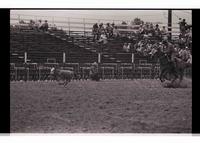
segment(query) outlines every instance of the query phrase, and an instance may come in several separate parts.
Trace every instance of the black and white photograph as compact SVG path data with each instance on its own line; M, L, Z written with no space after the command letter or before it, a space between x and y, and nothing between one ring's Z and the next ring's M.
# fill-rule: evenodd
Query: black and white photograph
M10 12L10 132L13 133L192 133L192 10L184 9L179 10L175 9L131 9L126 10L118 9L36 9L12 9Z

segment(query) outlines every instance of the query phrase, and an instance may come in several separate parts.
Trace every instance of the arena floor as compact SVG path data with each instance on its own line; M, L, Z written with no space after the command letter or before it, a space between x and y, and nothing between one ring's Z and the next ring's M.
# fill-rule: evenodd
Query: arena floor
M143 80L104 80L99 82L91 81L72 81L66 88L54 82L11 82L10 86L11 132L14 133L191 133L192 127L192 95L191 80L185 79L184 82L187 82L188 88L164 88L161 84L159 80L149 80L145 79Z

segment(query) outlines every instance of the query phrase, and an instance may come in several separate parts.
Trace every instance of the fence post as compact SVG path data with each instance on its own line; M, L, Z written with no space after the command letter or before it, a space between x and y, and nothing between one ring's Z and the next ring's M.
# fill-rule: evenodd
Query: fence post
M112 70L112 79L114 79L114 67Z
M54 26L54 17L52 17L52 23Z
M124 70L123 66L121 67L122 73L122 79L124 79L123 73L124 75Z
M20 15L18 15L18 23L20 20Z
M63 52L63 63L67 62L66 61L66 54L67 53Z
M24 55L24 63L27 63L27 52L25 52Z
M98 56L98 63L101 63L101 53L99 51Z
M41 76L40 73L41 75L40 71L40 67L39 69L39 82L40 80Z
M29 81L29 68L27 68L27 81Z
M85 18L83 18L84 30L84 38L85 36Z
M68 18L68 31L69 29L68 33L69 31L69 37L70 35L70 18Z
M103 71L102 72L103 76L102 74L103 79L105 79L105 77L104 73L105 75L104 71L104 67L102 67Z
M17 81L17 68L15 68L15 81Z
M132 65L132 77L133 79L133 74L135 69L134 66L134 53L132 53L132 61L131 59Z

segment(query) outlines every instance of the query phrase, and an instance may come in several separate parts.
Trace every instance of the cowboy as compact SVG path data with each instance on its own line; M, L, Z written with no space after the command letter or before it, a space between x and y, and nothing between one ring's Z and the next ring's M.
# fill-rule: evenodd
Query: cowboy
M172 66L173 71L174 70L176 66L175 57L176 59L176 52L174 48L173 44L167 41L163 41L165 42L163 43L166 47L166 55L170 57L168 58L169 62Z

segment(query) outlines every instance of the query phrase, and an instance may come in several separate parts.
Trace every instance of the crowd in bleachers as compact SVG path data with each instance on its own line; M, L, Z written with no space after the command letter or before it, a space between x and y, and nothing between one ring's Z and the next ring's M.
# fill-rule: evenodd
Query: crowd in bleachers
M18 26L26 26L30 28L30 29L34 29L34 30L46 32L47 31L50 29L56 28L56 26L55 25L50 27L47 20L44 20L44 22L41 20L36 21L32 20L28 21L30 22L25 22L24 20L20 20L19 23L20 25Z
M192 38L191 25L188 25L185 20L180 18L179 24L180 32L180 33L177 39L172 39L170 38L170 34L166 28L165 26L159 27L159 24L154 25L151 23L143 23L145 22L140 23L139 27L136 31L129 33L131 32L123 32L123 33L119 31L117 25L116 27L114 23L112 24L107 23L105 29L102 23L98 25L97 22L93 27L93 36L94 34L93 41L97 40L97 42L103 42L103 44L107 44L106 40L110 38L117 39L125 39L123 44L122 49L124 52L128 52L133 51L133 52L143 56L147 56L152 55L159 47L164 52L171 54L169 48L173 49L173 53L178 57L187 61L186 59L190 59L191 61L192 51ZM127 25L127 23L122 21L122 25Z
M192 48L192 40L191 29L192 31L191 25L188 25L185 19L179 19L179 23L180 33L177 39L172 39L174 40L169 39L170 35L167 28L163 25L161 29L159 24L155 24L147 22L145 24L143 21L136 23L132 23L133 28L135 26L138 28L134 31L128 32L129 28L132 29L127 23L123 21L119 27L119 25L115 25L115 23L105 23L107 24L99 23L101 24L95 23L92 28L93 40L93 41L98 43L107 44L109 39L115 39L119 41L122 40L123 44L122 49L125 52L130 52L132 51L139 54L144 56L151 55L152 51L155 51L158 47L162 49L166 49L167 46L166 43L171 43L173 46L174 51L180 52L181 50L190 51L190 55L191 54ZM46 19L43 23L42 20L35 21L32 20L31 19L29 23L26 23L22 20L18 22L21 24L28 24L29 27L42 31L46 31L50 29L47 21ZM123 28L121 27L128 28L128 30L124 32L123 30L119 30Z

